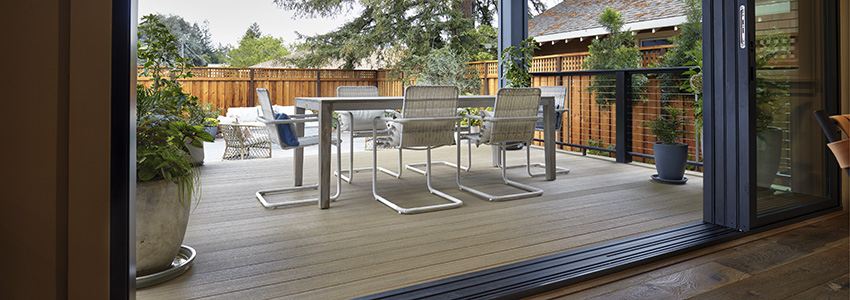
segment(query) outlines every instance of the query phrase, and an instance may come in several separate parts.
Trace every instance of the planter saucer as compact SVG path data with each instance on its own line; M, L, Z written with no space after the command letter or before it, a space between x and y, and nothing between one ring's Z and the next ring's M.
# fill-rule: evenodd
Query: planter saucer
M184 273L192 264L196 256L196 251L192 247L185 245L181 245L181 247L173 261L170 268L160 272L140 277L136 277L136 288L141 288L161 283L174 278Z
M658 182L672 184L684 184L688 181L687 177L684 177L680 180L675 180L663 179L658 176L658 174L653 174L652 176L651 174L651 179Z

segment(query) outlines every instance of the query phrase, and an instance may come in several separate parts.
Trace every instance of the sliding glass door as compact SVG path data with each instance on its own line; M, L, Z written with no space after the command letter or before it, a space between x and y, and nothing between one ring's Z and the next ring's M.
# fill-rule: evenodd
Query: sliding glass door
M835 44L826 42L835 38L832 30L826 30L835 18L830 15L836 13L826 1L780 0L755 0L753 25L755 32L755 96L751 101L754 106L755 136L755 171L756 175L755 204L756 224L763 224L837 205L837 196L830 193L835 170L829 167L830 159L827 155L824 135L813 114L813 110L831 110L837 100L835 91L837 87L833 82L838 57L828 55Z

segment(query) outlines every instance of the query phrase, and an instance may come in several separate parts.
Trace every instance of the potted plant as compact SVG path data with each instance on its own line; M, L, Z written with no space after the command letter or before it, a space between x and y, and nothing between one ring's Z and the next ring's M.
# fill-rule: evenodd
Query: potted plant
M159 272L168 269L180 249L185 232L190 208L199 198L198 169L189 153L190 148L200 147L203 141L212 141L212 136L203 130L203 126L187 124L184 117L196 103L194 98L184 92L177 79L192 76L186 71L191 65L178 55L176 39L154 15L147 15L139 27L139 60L145 63L140 76L150 77L152 82L149 86L138 84L137 92L136 152L137 156L136 211L136 270L139 277Z
M683 176L685 171L688 154L688 145L680 142L687 132L684 130L685 120L682 116L683 113L681 109L669 106L665 106L663 110L667 113L660 115L654 120L649 121L645 124L651 128L651 132L657 137L658 141L653 145L656 167L658 174L653 176L654 179L666 182L671 182L684 183L687 179Z

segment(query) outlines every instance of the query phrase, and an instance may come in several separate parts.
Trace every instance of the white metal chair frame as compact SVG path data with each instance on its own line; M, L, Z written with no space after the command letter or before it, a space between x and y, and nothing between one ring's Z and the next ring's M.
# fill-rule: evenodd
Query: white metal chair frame
M257 88L257 93L262 109L262 115L257 120L267 125L270 140L280 146L280 148L286 150L302 148L318 144L318 136L303 137L299 137L299 146L289 146L281 141L277 129L277 124L295 124L302 127L305 122L318 122L318 115L312 114L298 114L288 115L292 119L286 120L275 120L268 91L263 88ZM318 184L309 185L259 190L254 195L264 207L272 209L280 207L312 203L318 203L318 198L299 200L276 202L273 203L266 200L265 195L275 193L283 193L314 189L318 189ZM336 140L332 143L337 146L337 169L341 168L341 154L339 142L340 138L340 134L337 130ZM336 187L336 194L330 197L331 201L335 201L339 197L341 188L341 182L338 176Z
M372 136L372 130L356 130L350 129L356 125L353 111L335 111L340 115L344 114L348 116L348 119L351 124L348 130L342 130L342 123L338 122L340 130L349 133L349 165L348 169L339 169L333 173L334 175L342 178L342 180L350 184L352 181L355 173L371 170L369 167L359 168L354 168L353 164L354 158L354 137L368 137ZM377 97L379 94L377 87L371 86L339 86L337 89L337 97ZM388 130L385 129L377 131L379 136L386 136ZM397 173L384 169L395 177L399 178L401 171ZM401 162L401 150L399 150L399 159ZM347 176L342 174L347 172ZM384 111L380 112L383 116Z
M555 97L555 103L556 107L555 112L556 114L570 111L565 105L566 101L566 86L541 86L541 96L551 96ZM525 167L529 176L536 177L545 176L546 172L532 172L532 166L545 169L545 163L538 162L532 163L530 160L531 143L526 143L526 164L510 165L505 168L514 168ZM558 166L556 166L556 174L569 174L570 169ZM556 134L556 141L560 141L560 134ZM542 109L538 112L542 115ZM560 128L556 128L557 131Z
M373 139L374 143L372 151L373 156L372 173L372 192L375 199L402 214L411 214L428 212L449 209L459 207L464 204L461 200L436 189L431 186L431 149L449 144L443 144L433 145L428 142L409 143L404 140L405 134L403 128L400 135L402 140L396 147L401 151L403 149L414 150L426 150L426 155L425 172L426 182L429 192L450 201L448 203L409 208L402 207L377 193L377 175L378 171L397 177L401 176L401 168L397 174L383 168L377 166L377 146L379 142L390 144L385 140L379 140L377 135L379 122L386 122L392 124L410 124L408 125L447 122L452 122L454 129L452 135L458 135L458 123L462 117L457 115L451 116L417 117L405 117L405 108L408 106L409 96L417 91L430 88L450 88L445 86L408 86L405 90L405 97L402 112L389 111L395 117L376 117L373 121ZM449 87L455 89L455 106L456 108L457 87ZM459 153L460 146L457 142L456 144ZM399 158L399 168L401 165L401 155ZM458 165L460 156L458 154Z
M543 194L543 190L541 189L510 180L506 176L506 147L517 144L530 142L533 138L534 134L533 126L527 127L531 130L519 130L519 134L528 136L517 139L517 132L512 132L509 138L503 135L507 135L502 128L497 128L500 123L506 123L510 126L521 127L530 125L543 118L537 115L523 116L514 116L502 117L499 112L501 105L500 100L504 101L505 96L521 97L525 95L509 95L513 93L522 93L523 90L531 90L527 88L503 88L498 91L496 101L493 112L494 117L469 115L468 117L478 119L491 124L493 128L490 133L490 140L483 142L486 144L497 147L499 152L499 164L501 172L501 177L505 184L525 191L525 192L503 195L495 195L463 185L461 181L460 171L458 169L457 183L460 189L491 201L504 201L539 196ZM480 140L485 133L477 133L479 134L467 136L471 140ZM459 160L460 154L459 148L457 154ZM539 92L536 97L539 99Z

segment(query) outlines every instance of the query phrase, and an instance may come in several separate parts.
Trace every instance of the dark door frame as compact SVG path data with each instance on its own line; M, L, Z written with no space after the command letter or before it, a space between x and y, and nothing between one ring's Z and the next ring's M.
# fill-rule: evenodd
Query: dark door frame
M834 200L762 217L758 217L756 206L755 101L749 101L755 98L755 0L703 0L703 10L704 108L705 138L704 221L743 231L837 206L840 198L840 173L835 161L828 161L827 199ZM837 58L838 39L837 24L838 9L836 0L823 0L824 6L823 26L825 36L824 59ZM825 63L824 85L825 108L828 113L838 113L838 81L837 64Z

